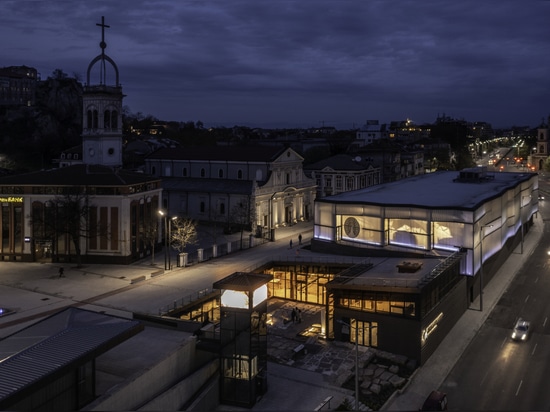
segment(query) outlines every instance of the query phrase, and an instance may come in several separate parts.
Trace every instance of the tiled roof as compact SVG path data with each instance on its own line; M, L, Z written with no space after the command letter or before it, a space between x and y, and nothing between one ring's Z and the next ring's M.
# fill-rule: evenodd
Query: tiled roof
M224 179L198 178L170 177L162 179L162 188L167 191L174 190L178 191L199 192L222 193L227 193L248 195L252 194L253 182L250 180Z
M181 160L208 160L231 161L267 162L271 162L281 155L287 148L264 146L254 146L248 145L246 146L210 146L170 148L161 148L146 156L146 159Z
M0 408L3 410L14 402L27 396L36 389L44 385L46 380L62 375L100 355L143 330L143 325L138 321L125 319L77 308L71 307L4 338L0 342Z
M0 178L0 185L45 185L68 186L121 186L132 185L161 180L141 173L124 170L114 169L106 166L96 165L77 164L67 167L33 172L24 174L4 176Z
M360 170L365 170L372 166L373 167L377 167L369 160L367 160L363 157L353 154L338 154L303 167L304 169L311 170L321 170L327 167L329 167L334 170L341 170L339 171L347 170L351 171Z

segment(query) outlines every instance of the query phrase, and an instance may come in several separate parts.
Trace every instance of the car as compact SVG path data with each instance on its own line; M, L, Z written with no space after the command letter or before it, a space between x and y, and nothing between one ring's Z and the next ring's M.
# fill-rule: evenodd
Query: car
M426 399L420 411L444 411L448 410L447 396L444 392L433 390Z
M530 322L525 320L521 318L519 318L515 324L512 333L511 337L513 340L517 340L524 341L528 339L530 328Z

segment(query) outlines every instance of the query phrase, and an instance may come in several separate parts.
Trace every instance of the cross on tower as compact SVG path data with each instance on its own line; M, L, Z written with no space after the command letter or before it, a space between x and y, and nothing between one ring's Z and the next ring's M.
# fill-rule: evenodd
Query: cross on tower
M102 16L102 18L101 23L96 23L96 26L100 26L102 31L102 36L100 44L100 48L102 49L102 53L106 47L106 44L104 40L104 29L106 28L110 28L110 26L104 24L104 16Z

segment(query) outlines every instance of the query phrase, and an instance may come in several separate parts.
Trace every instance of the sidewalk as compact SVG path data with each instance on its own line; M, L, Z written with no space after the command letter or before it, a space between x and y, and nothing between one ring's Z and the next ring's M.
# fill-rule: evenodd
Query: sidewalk
M521 245L518 245L509 258L500 268L497 273L485 287L483 293L483 311L475 310L467 310L424 365L419 368L406 387L392 396L384 406L383 410L394 411L403 411L418 410L422 405L428 394L433 390L437 390L451 371L455 364L487 318L500 298L524 263L529 257L541 238L544 224L539 214L524 240L523 254L521 254ZM480 306L479 297L472 304L473 308Z

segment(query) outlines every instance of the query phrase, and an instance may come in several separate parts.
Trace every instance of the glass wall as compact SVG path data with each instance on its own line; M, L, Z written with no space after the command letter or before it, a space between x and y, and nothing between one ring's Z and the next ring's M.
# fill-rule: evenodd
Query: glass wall
M268 283L270 297L276 297L314 304L326 304L326 284L334 278L335 274L317 273L309 273L308 270L312 269L310 266L304 267L297 266L283 270L270 270L266 272L273 275L272 281ZM341 269L334 272L338 273Z
M342 308L346 308L360 311L413 318L417 317L417 303L418 295L412 294L372 291L336 290L335 293L335 305Z

